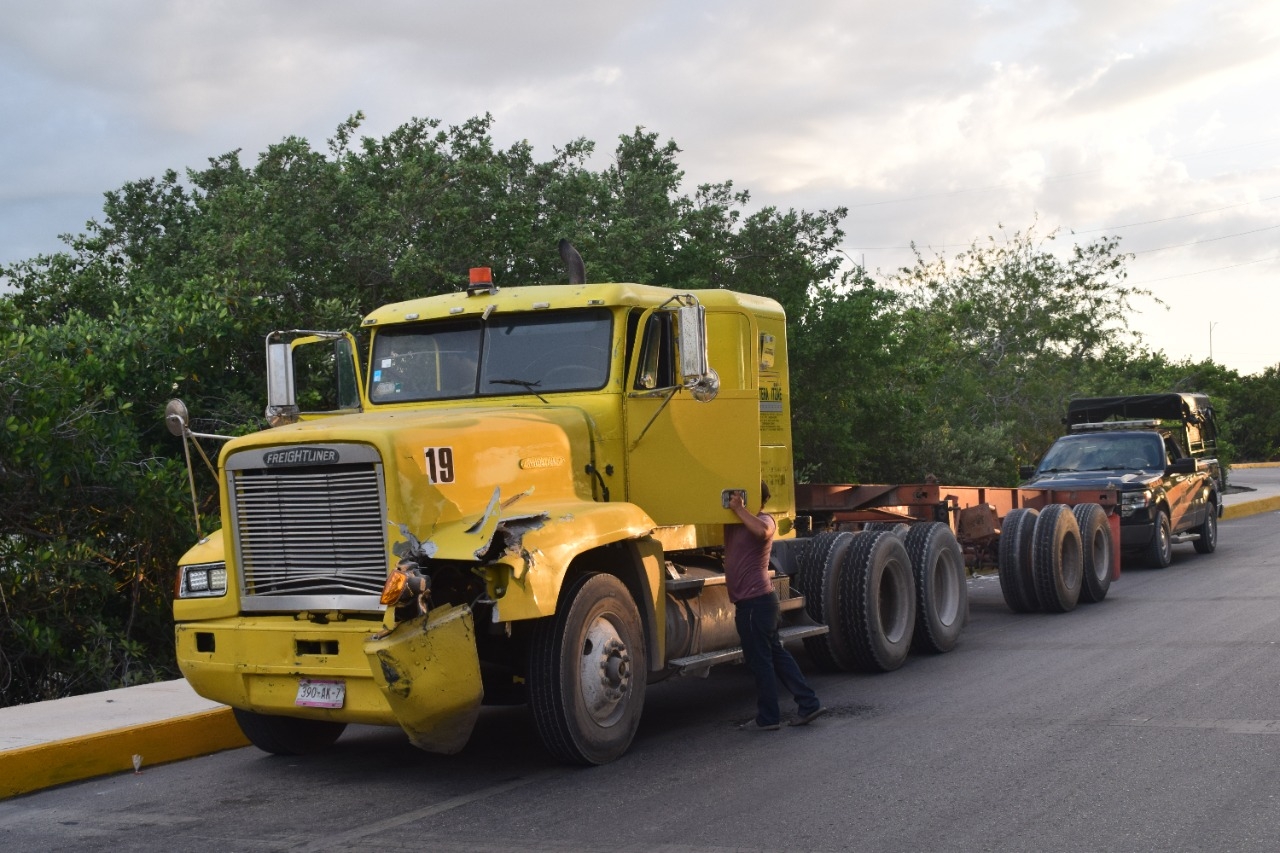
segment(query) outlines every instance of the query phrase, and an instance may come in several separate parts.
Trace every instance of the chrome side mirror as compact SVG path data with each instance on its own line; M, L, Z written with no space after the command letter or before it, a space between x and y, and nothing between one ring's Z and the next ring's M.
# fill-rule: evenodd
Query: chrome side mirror
M296 399L291 348L287 342L271 342L274 334L267 337L266 351L267 373L267 405L265 416L270 426L275 427L297 422L300 412Z
M717 373L709 366L705 308L696 301L691 304L681 304L677 310L679 329L679 359L682 380L695 399L701 402L708 402L717 396L720 385Z

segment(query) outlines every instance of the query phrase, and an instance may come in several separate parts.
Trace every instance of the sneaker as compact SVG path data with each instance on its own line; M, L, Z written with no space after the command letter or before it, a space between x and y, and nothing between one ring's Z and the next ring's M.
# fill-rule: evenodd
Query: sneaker
M739 725L739 728L745 731L778 731L781 727L781 723L765 724L761 724L756 721L748 721Z
M827 713L827 708L821 706L813 711L790 721L789 725L794 726L803 726L808 724Z

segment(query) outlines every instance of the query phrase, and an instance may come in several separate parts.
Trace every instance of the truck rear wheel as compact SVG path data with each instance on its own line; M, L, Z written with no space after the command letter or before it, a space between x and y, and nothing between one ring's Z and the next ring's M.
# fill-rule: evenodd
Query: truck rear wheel
M808 637L803 640L804 646L816 665L826 671L848 670L853 664L848 642L839 626L839 601L840 581L845 553L855 538L864 535L845 532L826 532L813 537L799 557L799 590L805 599L806 612L814 620L829 626L829 632L822 636Z
M968 590L962 549L948 525L938 522L913 524L903 540L913 569L917 613L913 644L915 650L937 653L949 652L957 643L968 616Z
M901 540L890 532L862 534L849 547L843 562L838 627L850 645L852 669L869 672L886 672L899 668L905 661L910 650L915 621L916 600L910 559Z
M1042 608L1054 612L1067 612L1075 608L1078 602L1083 579L1083 559L1079 527L1071 508L1062 504L1048 505L1038 516L1033 534L1032 569L1036 584L1036 592Z
M254 746L266 752L279 755L305 755L321 751L331 746L347 727L345 723L331 721L262 714L233 707L233 714L241 730Z
M553 756L566 763L602 765L621 756L631 744L643 709L647 672L644 640L638 610L626 586L616 577L603 573L583 575L566 593L556 615L539 620L531 641L528 692L534 721L542 743Z
M1101 602L1107 595L1113 576L1111 531L1106 512L1097 504L1077 504L1073 510L1080 532L1082 547L1082 560L1083 580L1080 593L1080 600L1087 603Z
M1036 509L1018 508L1010 511L1003 519L999 541L998 570L1002 594L1007 604L1013 612L1023 613L1034 612L1040 609L1032 572L1032 556L1033 534L1039 513Z

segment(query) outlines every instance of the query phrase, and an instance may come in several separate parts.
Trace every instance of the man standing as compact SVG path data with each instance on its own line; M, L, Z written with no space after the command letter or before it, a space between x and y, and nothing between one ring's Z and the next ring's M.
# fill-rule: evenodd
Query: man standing
M797 702L800 716L792 721L790 725L806 725L826 712L815 693L805 680L794 658L782 645L778 634L779 602L769 577L771 542L776 530L776 521L762 510L771 496L767 485L761 481L761 513L755 516L746 510L741 493L733 492L728 505L742 523L725 526L725 573L729 596L736 608L735 619L745 660L755 679L758 693L758 703L754 726L764 730L777 730L781 726L776 681L780 681Z

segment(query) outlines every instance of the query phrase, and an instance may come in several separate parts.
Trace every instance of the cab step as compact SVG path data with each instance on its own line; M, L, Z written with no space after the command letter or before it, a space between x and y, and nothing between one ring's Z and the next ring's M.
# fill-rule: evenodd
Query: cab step
M675 659L668 662L668 667L675 670L679 674L700 674L715 665L740 662L743 657L741 646L723 649ZM784 642L822 635L828 633L828 626L812 624L780 627L778 632L780 639ZM804 600L800 599L802 605Z

